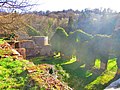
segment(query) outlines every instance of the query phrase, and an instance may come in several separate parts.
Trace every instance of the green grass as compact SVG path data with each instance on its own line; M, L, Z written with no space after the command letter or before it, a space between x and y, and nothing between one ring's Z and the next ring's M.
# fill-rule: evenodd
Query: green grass
M107 70L110 71L110 70L114 72L116 72L117 67L116 64L116 58L112 59L111 58L108 62L108 65Z
M63 87L68 89L65 90L70 90L67 84L64 83L65 80L66 82L67 78L68 80L69 74L66 73L62 68L62 67L57 64L53 69L52 67L52 73L55 73L53 74L48 73L50 68L51 68L51 65L47 64L35 65L31 62L30 62L27 60L15 60L11 57L7 57L9 58L1 58L0 61L0 90L47 90L49 88L53 88L49 90L60 90L59 88ZM51 79L51 77L53 81L54 79L54 85L49 83L52 83L50 82L52 81L47 79ZM34 73L34 71L30 73L27 72L34 70L36 71ZM45 59L45 57L41 57L40 59ZM56 73L53 72L56 71ZM36 60L38 60L37 58ZM57 80L56 78L57 76ZM41 77L43 78L40 78ZM59 80L61 81L58 81Z
M57 65L61 65L66 72L69 73L70 77L67 82L68 82L69 85L73 88L75 89L73 90L102 90L106 87L105 86L104 84L108 83L114 76L116 72L117 68L116 63L116 58L112 59L111 58L108 62L108 66L106 70L107 71L105 71L101 73L100 69L99 71L100 65L100 60L97 59L95 63L95 66L92 67L96 70L94 72L90 70L88 70L83 66L85 65L80 66L80 65L76 60L75 58L68 60L63 59L59 57L40 57L30 60L32 61L36 64L43 63L47 63Z
M100 60L98 59L96 59L95 66L94 67L99 69L100 67Z
M24 71L23 66L24 66L26 61L22 60L24 61L15 60L15 61L10 57L7 58L1 58L0 61L0 90L9 90L7 89L11 90L15 90L22 89L23 85L24 86L27 79L26 75L28 74L23 75Z
M0 39L0 44L3 44L4 43L3 39Z
M114 78L116 71L117 71L116 58L112 59L111 58L108 62L107 70L105 71L94 80L92 82L85 86L85 89L89 90L103 90L105 88L104 85L105 84L106 84L113 78ZM97 60L97 62L98 62L98 61ZM99 88L100 89L98 89L98 88Z
M28 60L30 61L37 65L38 64L46 63L49 64L57 65L57 64L61 65L67 62L68 61L70 60L61 59L60 57L47 57L41 56L43 57L39 57Z
M106 84L113 78L115 74L117 69L116 62L116 58L112 59L111 58L108 62L107 70L101 73L100 69L99 71L100 65L100 60L98 59L96 60L95 65L96 66L93 66L94 71L86 69L85 66L86 65L81 65L77 62L75 58L73 58L69 60L63 59L58 55L59 56L52 57L40 57L34 58L28 61L32 61L32 62L37 65L40 64L46 64L44 63L51 64L61 66L65 71L64 73L68 72L67 73L69 74L70 78L66 80L69 86L73 88L75 90L103 90L105 88L105 84ZM25 70L23 70L23 66L25 62L24 63L21 61L12 61L14 60L10 58L6 58L4 59L0 59L0 89L5 90L9 89L10 90L25 90L26 86L25 86L28 80L28 78L27 74ZM0 39L0 44L4 42L2 41L4 40ZM36 88L34 87L32 87L31 90ZM60 72L61 74L64 72Z
M70 60L66 62L61 64L62 65L71 64L75 62L76 60L76 58L74 58L70 59Z

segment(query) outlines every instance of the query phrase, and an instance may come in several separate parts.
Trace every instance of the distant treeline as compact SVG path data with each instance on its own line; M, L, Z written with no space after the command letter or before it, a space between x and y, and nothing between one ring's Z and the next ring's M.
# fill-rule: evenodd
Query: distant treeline
M0 17L0 29L1 31L12 32L16 32L16 33L21 35L24 34L24 35L27 34L30 36L43 35L48 36L51 38L52 36L55 32L57 27L61 27L65 29L65 30L69 35L69 33L77 30L80 29L88 33L93 35L94 34L105 34L109 35L120 26L120 17L119 13L112 10L108 8L109 9L86 9L79 11L80 10L75 10L75 11L71 9L67 10L59 11L51 11L53 12L48 11L44 12L45 11L34 11L30 12L22 13L21 14L16 12L9 13L3 12L1 10Z
M62 14L66 14L66 15L63 16L65 17L63 18L68 17L67 14L66 13L69 13L70 12L75 14L88 13L103 14L105 14L105 13L109 14L113 14L117 13L117 12L109 8L105 9L107 8L99 8L101 9L97 8L93 9L86 8L86 9L79 11L81 10L75 10L71 9L59 11L48 11L50 10L44 11L36 11L28 12L24 12L27 13L32 14L33 13L38 15L42 15L51 16L51 14L56 14L57 15L61 14L62 16Z
M29 14L33 14L43 16L47 16L49 18L57 18L60 22L60 20L67 19L67 26L66 24L65 26L66 22L63 22L63 25L59 25L64 28L69 35L69 32L74 31L78 29L81 29L86 32L92 34L110 34L112 33L114 29L118 28L119 24L119 13L110 9L111 8L103 8L97 9L99 8L91 9L87 8L85 9L80 11L78 10L74 10L70 9L61 11L49 11L49 10L45 12L46 11L38 11L28 12Z

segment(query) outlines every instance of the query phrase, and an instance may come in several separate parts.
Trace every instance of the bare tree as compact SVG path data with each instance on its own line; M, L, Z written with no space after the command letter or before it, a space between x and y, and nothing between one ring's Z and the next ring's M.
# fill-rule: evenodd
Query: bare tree
M36 2L32 3L34 0L0 0L0 10L3 11L7 11L11 12L15 10L22 10L22 11L27 9L25 8L29 9L27 8L31 9L33 6L38 5L34 3Z
M0 13L1 11L0 16L0 31L5 31L9 32L10 31L14 31L18 30L18 26L20 29L20 25L22 27L24 26L20 23L19 19L21 19L22 14L20 14L20 12L26 11L32 8L34 8L32 7L37 5L38 4L34 4L38 1L36 0L0 0ZM17 13L18 11L19 13Z

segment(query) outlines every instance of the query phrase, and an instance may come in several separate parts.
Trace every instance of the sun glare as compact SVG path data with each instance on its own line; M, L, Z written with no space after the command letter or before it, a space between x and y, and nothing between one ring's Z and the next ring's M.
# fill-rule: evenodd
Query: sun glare
M117 0L43 0L45 1L40 0L37 2L41 5L39 6L38 6L34 9L39 10L47 11L45 10L56 11L60 11L64 9L67 10L67 9L80 10L87 8L93 9L96 8L109 8L115 11L120 11L119 6L119 1Z

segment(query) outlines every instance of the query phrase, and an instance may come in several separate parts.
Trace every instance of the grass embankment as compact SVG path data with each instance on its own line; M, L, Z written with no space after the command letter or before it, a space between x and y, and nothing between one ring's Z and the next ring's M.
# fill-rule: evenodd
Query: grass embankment
M74 90L102 90L105 88L104 84L108 83L114 76L117 68L116 63L116 59L113 59L109 60L107 70L101 73L100 72L99 70L100 62L99 60L96 60L95 66L93 68L97 69L94 72L86 69L84 66L80 66L78 62L76 62L75 58L74 58L70 60L65 60L61 59L58 55L58 57L39 57L29 60L32 62L30 62L27 60L14 60L12 57L4 58L1 57L0 62L0 90L27 90L25 89L31 90L35 90L39 89L44 90L47 88L49 88L53 89L53 87L54 87L59 90L60 89L60 86L62 86L61 88L65 87L67 87L60 83L63 83L57 80L59 79L62 81L67 81L70 86L74 88ZM43 67L47 64L51 64L56 66L55 72L56 71L57 71L57 75L52 74L48 73L50 69L49 66L50 65ZM2 51L1 51L0 55L3 54L6 52ZM32 71L32 72L28 74L28 70ZM0 41L1 45L3 42L1 39ZM41 66L38 64L43 64L43 66ZM55 78L53 76L57 77L56 81ZM70 74L70 78L68 79L67 79L69 76ZM10 53L9 51L6 53ZM37 78L40 77L42 78ZM63 66L63 70L62 68ZM64 71L65 70L67 71ZM49 83L46 83L47 82ZM55 84L56 83L58 84Z
M55 66L57 67L53 68L54 66L47 64L34 65L33 63L26 60L15 60L9 57L8 58L0 59L0 90L48 90L46 89L51 90L71 90L71 88L67 86L67 84L62 81L65 80L68 76L68 74L64 72L64 70L59 66Z
M27 60L18 60L9 55L12 53L10 47L9 50L3 40L0 40L0 90L71 90L71 89L66 83L62 82L69 77L67 73L58 65L54 66L55 65L44 64L40 64L36 65L32 62L30 62Z
M74 58L70 60L64 60L59 57L38 57L30 60L32 61L36 64L42 63L46 63L55 65L59 65L63 67L64 70L68 73L69 73L70 77L67 81L69 85L73 88L75 89L73 90L103 90L105 88L104 84L108 83L114 76L116 72L117 68L116 63L116 59L113 59L109 60L107 70L101 73L100 69L99 71L100 64L100 60L96 60L95 66L93 67L94 69L94 73L92 70L88 70L83 66L85 65L81 66L80 66L78 62L75 61L75 58Z
M18 60L14 60L10 57L6 58L1 58L0 61L0 90L9 90L7 89L11 90L15 90L19 89L17 90L21 89L22 90L26 82L28 77L27 78L27 74L25 74L25 71L23 67L25 66L26 61L24 60L20 61Z

